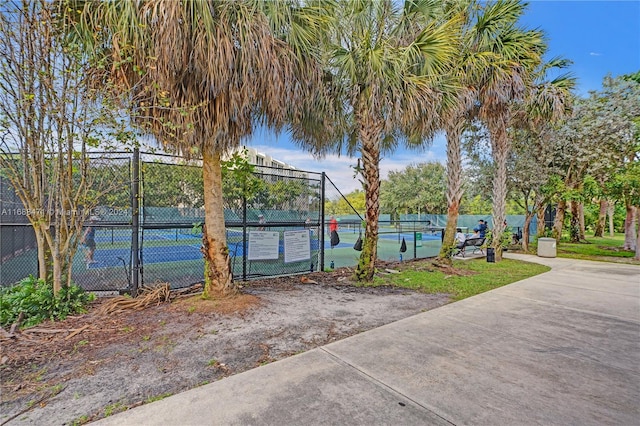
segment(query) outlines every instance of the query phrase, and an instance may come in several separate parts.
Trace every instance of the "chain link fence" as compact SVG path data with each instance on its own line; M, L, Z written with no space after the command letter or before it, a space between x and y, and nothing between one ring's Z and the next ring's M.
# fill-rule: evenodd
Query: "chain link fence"
M7 178L0 176L0 284L4 285L16 282L28 275L24 271L37 271L36 239L34 230L30 225L26 216L26 210Z
M73 281L90 291L127 291L158 282L168 282L175 288L191 285L204 280L204 262L201 250L204 219L204 190L201 165L196 162L187 163L179 157L136 152L128 153L91 154L92 179L99 195L84 227L94 229L95 250L82 244L73 261ZM356 265L360 255L357 246L358 238L364 238L363 213L350 204L334 183L324 174L277 166L255 165L252 174L241 179L232 174L223 175L224 215L226 236L234 279L238 280L296 274ZM7 180L0 176L0 285L11 285L30 275L37 275L37 252L34 233L24 213L24 207ZM389 261L435 257L440 250L446 215L408 215L395 220L384 214L379 219L378 259ZM338 200L347 204L351 214L338 214L325 210L325 200ZM491 219L484 216L461 216L457 225L471 230L478 218ZM521 226L522 216L508 216L509 226ZM331 228L338 230L339 242L332 241Z
M202 169L199 163L186 163L181 158L167 155L127 153L103 154L94 153L90 159L93 180L103 190L105 181L109 185L107 191L95 189L100 194L90 212L84 231L90 228L95 246L81 244L73 261L73 281L89 291L125 291L158 282L169 282L174 288L192 285L204 279L204 262L201 249L204 218ZM251 177L252 191L244 191L240 182L229 176L224 181L224 210L226 233L234 279L238 280L301 273L322 268L322 237L323 174L265 165L256 167ZM26 218L24 207L7 180L0 180L0 227L2 247L2 262L0 266L0 285L11 285L30 275L38 275L37 253L33 228ZM301 249L299 237L309 244L307 250Z
M442 233L443 227L433 224L429 220L411 217L407 218L394 219L388 214L380 214L378 220L377 256L379 260L393 262L434 257L438 255L442 244ZM325 211L325 235L329 238L330 222L334 219L338 232L340 242L334 246L329 245L325 253L325 263L329 268L338 267L352 267L359 262L360 251L356 250L360 239L364 239L365 226L363 218L365 213L349 203L347 199L333 182L327 177L326 198L334 201L330 204L335 211ZM345 215L344 211L351 211Z
M223 182L225 228L234 280L244 280L259 277L295 274L319 269L320 236L315 230L319 228L322 200L322 174L291 169L255 166L253 175L247 178L250 182L238 182L227 176ZM141 168L142 195L140 253L142 283L169 282L174 286L188 285L204 280L204 264L201 248L204 219L202 171L199 165L173 164L157 161L143 161ZM309 253L288 253L286 242L297 237L309 240ZM251 191L243 190L242 184L251 186ZM251 250L252 245L260 250Z
M123 260L112 261L109 255L110 249L130 253L131 239L131 153L89 153L90 171L87 178L91 183L89 198L95 203L90 206L78 206L88 218L86 228L93 228L95 251L89 242L79 245L71 264L71 271L74 282L88 290L123 290L128 288L129 278L124 272L130 263L130 254L125 254ZM38 255L34 230L27 217L27 210L15 192L8 179L0 176L0 243L2 247L2 255L0 267L0 285L5 286L11 285L30 275L38 276ZM55 229L51 228L52 238L56 238ZM124 237L128 232L129 238Z

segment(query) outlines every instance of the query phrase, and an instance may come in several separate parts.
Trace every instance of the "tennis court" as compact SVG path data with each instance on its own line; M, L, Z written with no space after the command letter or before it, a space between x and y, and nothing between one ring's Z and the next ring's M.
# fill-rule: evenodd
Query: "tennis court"
M188 261L202 259L201 246L202 234L183 229L168 230L164 229L145 230L144 235L145 243L142 248L142 259L145 264ZM96 237L97 247L94 253L95 263L88 264L87 269L122 267L123 258L128 266L130 256L130 247L119 243L128 243L131 238L131 231L126 229L98 231ZM230 257L244 257L245 253L241 230L227 229L227 237ZM310 251L316 251L320 248L318 238L311 238L310 243ZM352 248L353 242L341 242L333 249L346 248ZM284 254L284 239L280 235L279 244L279 255ZM324 243L325 249L332 249L328 238ZM121 247L109 247L113 245Z
M440 233L423 235L421 246L418 241L415 245L413 232L409 233L387 232L382 231L379 235L377 247L378 258L385 261L399 261L402 254L402 260L408 260L416 258L424 258L437 256L440 250L441 244L441 237ZM360 252L355 250L353 247L360 233L352 232L350 231L338 232L341 240L340 244L332 249L325 247L325 267L328 269L333 261L334 267L352 267L358 263ZM407 247L407 251L403 253L400 252L401 243L404 236Z
M416 233L412 232L392 232L388 233L386 232L382 232L378 235L380 239L401 241L404 238L406 242L413 242L417 237ZM436 233L421 233L417 239L418 241L433 240L441 240L441 233L434 234Z
M193 228L173 228L169 229L152 229L144 230L143 238L147 241L173 241L194 240L201 241L202 235L200 232L194 232ZM111 227L107 228L97 228L95 240L97 244L104 243L104 244L127 243L131 242L131 236L132 232L130 228L120 228Z
M147 246L143 247L142 256L145 263L152 263L173 262L189 260L194 260L202 258L202 254L200 251L200 246L186 245L175 245L171 246L157 246L153 247ZM111 249L96 249L94 256L95 263L89 264L88 269L102 268L122 266L122 258L128 265L130 254L130 248L113 248Z
M202 235L199 230L190 228L145 229L142 250L145 282L170 282L175 286L184 286L202 280L204 267L201 249ZM123 227L101 227L96 233L97 246L94 255L95 263L87 264L85 260L86 250L82 245L74 258L74 280L85 288L93 290L108 289L122 289L127 287L131 266L131 229ZM287 264L282 263L284 251L282 233L280 237L279 248L280 259L274 260L245 262L241 228L227 228L227 239L235 278L243 277L243 267L247 268L247 276L264 276L265 272L277 269L281 273L308 271L319 267L319 236L314 232L311 239L311 260ZM434 256L438 254L441 242L439 234L423 234L422 246L414 244L414 232L394 232L382 231L378 243L378 258L387 261L398 261L401 253L404 260ZM345 230L339 233L341 241L337 246L331 247L329 237L325 235L324 248L324 267L352 267L358 263L360 252L352 249L359 235L357 231ZM25 263L37 265L36 250L31 250L3 264L3 275L8 275L14 269L17 273L27 267L20 266ZM408 251L400 253L401 241L404 236ZM22 277L17 275L13 279L17 280Z
M94 210L98 217L96 224L94 263L87 265L85 258L90 252L82 245L73 259L73 279L89 289L114 287L120 290L127 277L136 285L157 281L188 284L203 280L202 234L200 226L204 220L200 163L176 164L180 158L155 153L135 152L131 154L95 153L96 159L103 158L112 169L105 168L121 185L121 190L99 200ZM262 276L276 276L318 269L321 262L326 267L355 266L361 253L352 247L364 230L363 216L354 211L336 218L339 224L340 243L332 248L328 236L328 221L321 207L323 200L344 198L338 187L323 173L284 169L256 164L255 176L268 183L279 183L268 191L281 192L280 183L300 194L279 202L277 207L264 202L262 195L240 196L234 193L226 194L222 219L227 227L226 237L235 277ZM446 224L447 215L403 215L392 219L389 214L381 214L378 219L379 235L377 249L378 259L386 261L437 256L441 243L441 231ZM37 275L38 261L33 242L15 236L27 234L20 227L31 226L20 218L15 219L3 235L3 258L0 285L10 285L30 274ZM278 259L251 261L247 260L248 233L259 228L259 217L264 217L268 231L279 231ZM285 263L283 242L285 231L310 229L311 259ZM478 219L488 220L490 216L459 216L458 227L474 226ZM525 216L510 216L506 218L510 226L522 226ZM8 202L13 207L22 204L14 194L9 197L1 197L0 204ZM134 185L131 179L137 167L142 185ZM406 251L399 253L403 239L406 244ZM318 233L325 232L323 248Z

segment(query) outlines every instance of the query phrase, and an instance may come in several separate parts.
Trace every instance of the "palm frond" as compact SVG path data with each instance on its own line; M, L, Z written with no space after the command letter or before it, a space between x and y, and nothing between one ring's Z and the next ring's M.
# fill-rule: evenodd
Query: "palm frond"
M137 121L166 145L189 155L207 149L223 152L239 143L241 138L252 133L255 124L264 124L279 130L287 123L309 123L303 112L328 103L317 99L330 95L322 81L316 33L329 19L316 7L305 8L298 2L271 2L244 0L229 2L207 1L115 0L111 2L89 2L85 10L85 22L96 26L98 22L105 28L104 39L110 54L111 79L133 106ZM323 123L328 123L330 115L325 115Z

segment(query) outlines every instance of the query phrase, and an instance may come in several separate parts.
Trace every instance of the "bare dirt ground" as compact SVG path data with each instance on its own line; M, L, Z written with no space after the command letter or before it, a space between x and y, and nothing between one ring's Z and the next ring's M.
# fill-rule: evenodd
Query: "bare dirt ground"
M322 273L242 283L242 294L232 299L206 302L197 296L176 298L170 303L156 304L143 310L122 312L106 316L98 314L106 299L95 301L87 314L73 317L62 322L41 324L33 329L15 333L15 337L0 339L0 425L62 425L81 424L245 371L448 303L450 297L445 294L427 294L391 287L357 287L350 280L351 270L343 269L330 273Z

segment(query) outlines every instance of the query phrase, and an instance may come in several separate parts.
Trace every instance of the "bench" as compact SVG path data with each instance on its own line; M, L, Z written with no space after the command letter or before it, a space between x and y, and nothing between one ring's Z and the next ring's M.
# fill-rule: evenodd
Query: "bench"
M522 229L518 227L516 232L513 232L512 235L512 244L516 245L517 244L521 244L523 236L522 231Z
M453 256L462 255L460 256L465 257L467 247L473 247L473 251L472 254L474 254L478 251L484 255L484 251L482 247L485 243L486 238L482 237L473 237L465 240L461 247L456 247L455 251Z

